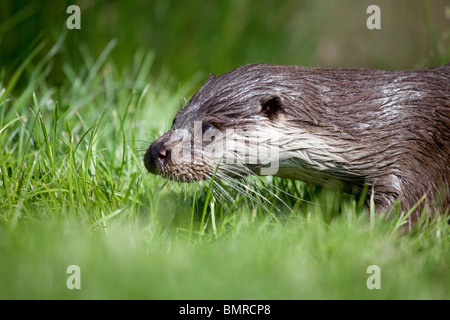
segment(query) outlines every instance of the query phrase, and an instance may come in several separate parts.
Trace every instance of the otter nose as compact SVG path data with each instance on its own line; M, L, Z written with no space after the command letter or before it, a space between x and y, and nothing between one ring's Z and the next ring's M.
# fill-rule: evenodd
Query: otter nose
M170 150L165 146L163 142L153 142L147 150L144 159L144 163L147 170L151 173L156 174L158 173L158 169L165 165L168 160L170 156Z

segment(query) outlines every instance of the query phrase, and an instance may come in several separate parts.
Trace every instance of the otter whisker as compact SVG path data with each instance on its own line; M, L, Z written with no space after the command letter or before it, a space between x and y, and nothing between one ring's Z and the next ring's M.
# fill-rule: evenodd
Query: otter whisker
M242 194L247 196L254 201L260 205L262 205L268 210L266 203L273 205L271 201L267 198L262 195L260 191L256 188L252 188L249 183L255 185L254 182L249 179L245 176L237 173L234 170L232 173L239 176L242 180L238 179L227 176L224 180L237 191ZM241 180L248 182L246 183L242 182ZM261 200L265 200L262 203ZM226 167L224 170L227 171ZM253 194L256 195L257 196L253 196Z

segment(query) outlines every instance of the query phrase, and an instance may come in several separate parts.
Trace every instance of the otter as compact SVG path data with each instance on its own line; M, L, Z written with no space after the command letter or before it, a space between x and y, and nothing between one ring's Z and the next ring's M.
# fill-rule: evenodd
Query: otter
M177 114L170 130L153 142L144 155L144 165L148 171L179 182L187 182L212 178L219 179L230 177L240 178L249 175L270 175L299 180L323 186L329 186L352 192L368 188L377 213L386 213L395 205L399 205L403 213L420 204L407 219L410 228L424 212L430 217L449 209L450 195L450 64L434 68L417 70L375 70L351 68L318 68L264 64L252 64L239 67L219 76L211 74L201 88Z

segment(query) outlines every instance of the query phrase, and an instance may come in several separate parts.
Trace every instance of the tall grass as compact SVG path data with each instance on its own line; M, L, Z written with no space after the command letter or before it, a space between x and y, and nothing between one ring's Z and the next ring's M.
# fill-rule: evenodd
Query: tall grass
M423 222L410 232L402 232L403 217L397 216L390 220L380 217L369 219L370 211L364 208L362 199L295 181L271 178L249 182L259 196L236 192L232 186L222 185L229 196L224 198L221 190L211 188L210 182L187 185L172 183L146 172L142 163L143 155L151 140L168 128L182 101L192 93L203 79L202 73L192 73L190 79L179 84L168 72L159 70L159 62L153 51L137 50L127 62L117 63L114 53L120 43L114 38L97 54L81 42L75 54L66 48L68 33L64 32L53 42L38 37L22 60L11 69L4 67L0 71L0 298L55 298L59 299L82 298L221 299L278 299L333 298L367 299L424 298L449 299L450 227L444 218ZM81 290L69 290L66 285L68 266L74 264L81 268ZM369 265L378 265L381 270L381 290L369 290L366 285ZM31 6L13 19L27 16L36 8ZM8 21L0 31L15 23ZM71 59L76 55L81 63Z
M84 50L85 65L77 71L67 61L63 66L66 82L62 87L51 86L45 81L53 56L60 51L61 39L49 52L47 58L39 62L27 88L19 96L11 96L5 88L13 87L14 78L1 80L0 156L1 162L0 198L0 298L242 298L270 299L327 298L448 298L449 228L445 221L426 222L411 233L400 236L396 229L402 220L368 219L359 199L293 181L274 179L257 189L263 201L230 190L232 200L224 201L210 190L210 184L178 185L146 173L142 165L142 155L152 136L158 134L157 123L168 121L177 111L179 99L197 79L176 90L165 75L147 81L152 65L152 53L137 52L130 68L119 70L108 57L113 41L97 59ZM381 290L373 291L366 287L366 268L373 264L379 265L383 273ZM66 287L67 267L73 264L79 265L82 272L82 290L70 290Z

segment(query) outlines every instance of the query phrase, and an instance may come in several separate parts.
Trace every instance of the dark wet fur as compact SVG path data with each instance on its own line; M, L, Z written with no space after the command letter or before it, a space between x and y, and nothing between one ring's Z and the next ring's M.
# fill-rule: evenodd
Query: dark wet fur
M281 125L302 128L315 135L338 141L338 147L344 151L341 156L346 159L341 172L314 172L343 182L349 189L356 188L361 190L366 183L370 186L369 195L373 193L375 204L378 211L387 211L399 198L403 212L409 210L426 194L424 203L431 213L444 212L449 208L450 156L450 64L438 68L406 71L385 71L361 69L329 69L258 64L242 66L218 77L211 75L201 89L192 97L187 106L178 113L176 121L178 127L186 126L195 119L213 124L217 129L247 127L251 130L253 116L260 111L262 103L273 96L280 100L280 110L272 115L271 121L284 121ZM414 222L418 220L422 206L420 206L409 219Z

